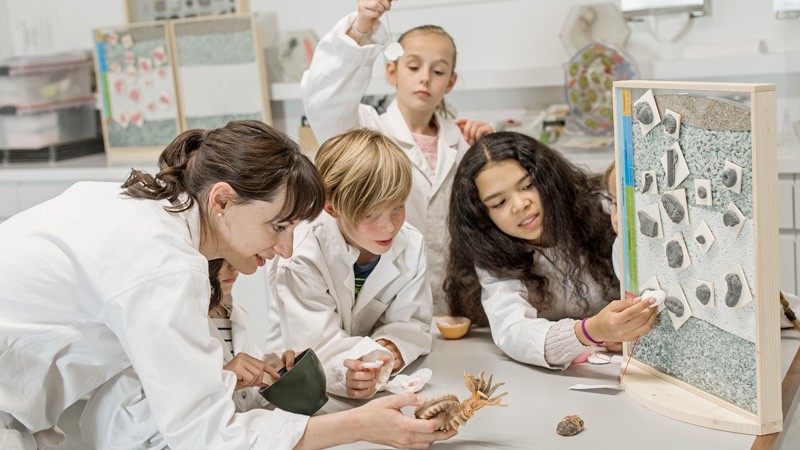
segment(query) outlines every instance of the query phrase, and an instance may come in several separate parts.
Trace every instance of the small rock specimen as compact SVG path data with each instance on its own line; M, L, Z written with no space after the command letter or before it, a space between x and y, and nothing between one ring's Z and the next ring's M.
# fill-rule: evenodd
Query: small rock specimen
M665 301L665 305L666 309L667 309L678 317L682 317L684 313L684 306L680 299L673 297L667 297Z
M695 238L698 243L702 245L705 244L706 240L705 236L701 235L699 235L695 237Z
M653 177L651 173L646 173L644 176L644 183L642 189L642 193L645 193L649 191L653 181Z
M677 159L677 156L674 149L668 149L666 154L667 162L667 182L668 186L673 186L675 182L675 175Z
M723 224L728 227L733 227L737 226L740 222L738 215L732 210L727 210L723 215Z
M654 119L654 115L651 107L649 103L644 101L637 103L634 107L635 113L638 121L645 125L650 125Z
M708 304L711 297L711 292L708 286L704 284L697 285L697 287L695 292L696 296L700 302L704 305Z
M669 216L673 223L680 223L684 219L685 213L685 209L681 203L674 195L670 194L664 194L661 199L662 204L668 216Z
M729 188L733 187L736 183L738 178L736 170L733 168L728 168L722 172L721 176L721 180L723 185Z
M674 134L677 129L677 122L675 118L672 114L666 114L662 120L662 124L666 133L670 134Z
M584 422L579 416L575 415L569 415L564 417L557 425L556 431L559 435L564 436L571 436L575 435L581 431L584 427Z
M674 268L679 268L682 266L684 257L682 248L679 242L675 240L671 240L666 246L666 254L669 267Z
M654 218L650 216L647 212L641 210L637 212L640 223L640 232L644 235L650 237L656 237L658 234L658 224Z
M742 283L737 273L730 273L724 277L727 285L727 292L725 296L725 302L728 307L733 307L737 305L741 295L742 289Z
M708 194L706 189L704 186L700 186L697 190L697 196L701 199L706 199Z

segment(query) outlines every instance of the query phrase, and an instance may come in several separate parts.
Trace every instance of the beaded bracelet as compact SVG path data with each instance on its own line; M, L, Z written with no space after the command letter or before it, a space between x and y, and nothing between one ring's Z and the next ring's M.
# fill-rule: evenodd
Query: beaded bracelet
M604 341L597 341L592 338L588 333L585 327L585 323L588 319L588 317L586 317L582 319L581 324L581 328L583 333L587 340L591 342L593 344L598 346L602 345L606 342Z

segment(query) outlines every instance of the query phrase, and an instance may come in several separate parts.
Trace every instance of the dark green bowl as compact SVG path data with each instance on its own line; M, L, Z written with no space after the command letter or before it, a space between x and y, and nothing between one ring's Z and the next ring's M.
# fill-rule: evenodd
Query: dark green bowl
M259 392L268 402L285 411L310 416L317 412L328 400L326 393L326 378L323 366L315 353L310 348L296 356L295 364L292 369L287 372L284 368L279 371L281 377L270 386L261 388Z

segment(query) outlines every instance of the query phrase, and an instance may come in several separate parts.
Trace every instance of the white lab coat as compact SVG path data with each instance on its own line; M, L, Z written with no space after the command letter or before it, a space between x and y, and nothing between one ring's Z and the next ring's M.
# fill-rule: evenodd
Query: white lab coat
M329 393L346 396L344 359L377 360L381 355L393 355L376 341L381 338L394 342L406 365L430 352L432 341L430 333L431 311L431 293L426 278L426 261L422 234L407 223L401 228L388 252L383 254L356 297L354 293L354 264L360 252L345 242L335 220L324 211L316 220L296 226L294 237L294 255L289 259L276 259L271 262L268 272L276 301L271 306L271 323L281 323L280 329L273 329L267 342L278 343L283 339L281 348L271 347L270 351L280 351L285 348L299 349L314 348L325 367ZM392 360L381 369L378 383L385 383L391 374Z
M13 417L28 434L53 430L62 411L128 367L133 366L143 386L160 431L170 448L291 448L303 434L308 418L280 411L257 410L239 415L231 398L236 381L235 374L222 370L222 345L208 333L207 315L209 299L208 262L199 252L199 207L177 214L163 210L169 203L123 197L117 183L77 183L58 197L23 212L0 224L0 302L3 306L0 325L0 416Z
M133 368L129 367L94 391L87 402L80 420L80 427L84 442L93 448L100 449L161 449L167 446L159 431L140 381ZM261 351L252 341L249 331L249 314L237 305L233 305L230 314L232 338L232 345L235 355L242 352L255 357L260 357ZM258 386L234 391L233 398L237 412L244 412L256 408L264 408L269 404L258 392ZM224 364L230 363L234 356L224 348L224 338L213 322L209 317L208 322L209 333L223 345L223 354Z
M431 283L435 313L448 311L442 287L444 276L448 241L447 220L452 183L457 166L469 146L454 120L436 112L436 121L439 125L437 167L433 175L424 155L414 139L395 101L390 104L386 112L380 116L371 106L360 104L360 99L365 93L371 79L374 62L390 39L385 27L377 27L371 37L375 44L360 46L345 34L355 18L355 14L351 14L340 21L317 45L310 68L304 73L301 83L305 111L313 131L320 142L346 130L359 126L375 129L390 137L406 152L413 165L412 188L406 207L408 222L423 233L427 242L428 276Z
M588 275L584 276L583 281L589 290L588 312L584 312L583 307L576 299L575 288L565 281L562 274L566 271L568 262L558 259L554 252L542 250L547 253L547 258L538 252L534 255L535 263L551 273L549 287L555 299L551 308L545 312L540 312L527 301L529 291L521 281L514 279L499 279L486 270L476 268L481 288L481 302L488 319L493 339L496 345L510 357L521 362L554 369L564 369L569 365L552 366L545 360L545 341L549 330L558 320L566 318L578 319L596 314L612 300L615 294L604 292L596 282ZM555 261L559 268L555 267L551 261Z

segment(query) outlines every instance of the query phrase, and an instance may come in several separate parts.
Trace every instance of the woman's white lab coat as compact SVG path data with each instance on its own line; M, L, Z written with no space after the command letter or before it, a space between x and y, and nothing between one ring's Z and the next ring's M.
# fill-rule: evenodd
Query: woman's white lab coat
M77 183L58 197L23 212L0 224L0 275L2 279L0 333L0 415L22 424L24 438L35 432L51 433L59 416L68 407L128 367L133 366L143 386L158 427L171 448L291 448L303 434L308 418L280 411L257 410L238 415L231 397L236 381L234 373L222 370L222 345L209 334L207 317L209 300L208 262L199 252L199 212L197 206L176 215L163 210L169 203L123 197L116 183Z
M277 259L272 262L268 271L275 300L271 309L272 323L281 322L280 330L273 329L268 342L283 343L283 348L269 348L272 352L289 348L299 351L309 347L314 348L325 367L329 393L346 396L344 359L374 360L383 355L392 356L377 340L386 339L395 343L406 365L430 351L432 342L430 333L431 311L431 293L426 278L426 260L422 235L410 225L404 224L387 253L383 254L356 297L354 291L354 264L360 252L346 243L334 219L324 211L316 220L296 226L294 252L290 259ZM391 376L391 362L381 369L378 383L383 383Z
M133 368L129 367L94 391L87 402L80 420L81 431L84 442L92 448L101 449L161 449L167 446L159 431L140 381ZM249 331L249 314L237 305L232 305L230 317L232 331L232 345L235 355L242 352L255 357L260 357L262 352L252 341ZM259 395L257 386L234 391L233 398L237 412L244 412L256 408L266 407L269 403ZM209 333L223 345L223 354L224 364L230 363L234 355L224 349L224 338L213 322L209 317L208 322Z
M374 63L390 40L385 27L377 27L371 37L375 44L360 46L345 34L356 16L351 14L340 21L317 45L310 68L304 74L301 84L305 111L315 135L320 142L346 130L359 126L375 129L389 136L406 152L413 165L412 188L406 207L408 222L423 233L427 242L428 274L432 289L435 312L448 312L442 287L448 241L447 222L451 187L457 166L469 146L464 139L460 130L453 120L437 112L436 121L439 127L436 172L432 173L425 157L415 141L395 100L389 106L384 114L379 115L372 106L359 104L370 82Z

